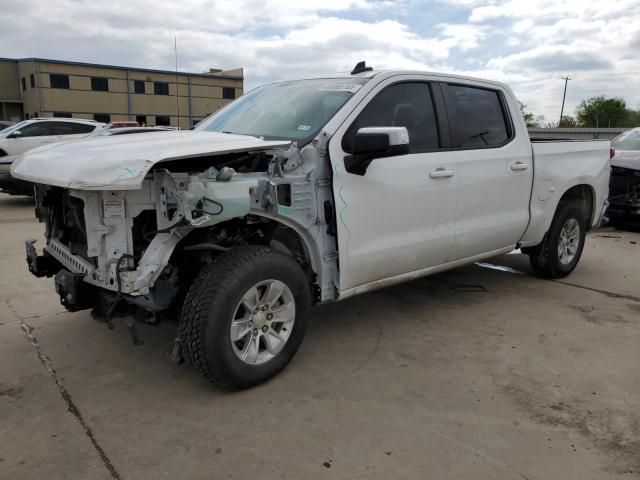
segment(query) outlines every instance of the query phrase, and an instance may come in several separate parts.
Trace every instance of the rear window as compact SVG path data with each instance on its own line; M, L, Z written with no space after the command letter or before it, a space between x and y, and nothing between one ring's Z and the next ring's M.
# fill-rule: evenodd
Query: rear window
M450 122L457 134L457 146L463 148L477 148L501 146L511 138L511 131L503 109L499 92L492 90L474 87L455 85L444 85L445 99Z
M635 129L626 132L617 137L612 143L612 145L615 149L620 150L640 151L640 129Z

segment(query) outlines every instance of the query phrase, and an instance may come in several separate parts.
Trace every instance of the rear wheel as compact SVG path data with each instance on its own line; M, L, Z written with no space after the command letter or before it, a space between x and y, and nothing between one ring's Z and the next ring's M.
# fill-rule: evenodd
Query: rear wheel
M181 315L181 340L186 356L200 373L213 382L230 389L246 388L264 381L279 373L289 362L296 352L302 340L306 327L306 315L311 302L310 290L305 273L296 261L286 255L261 246L247 246L234 249L220 256L216 261L205 267L196 278L186 296Z
M529 250L530 262L535 274L547 278L563 278L572 272L579 261L584 247L586 232L586 221L582 211L575 203L567 202L559 205L549 230L541 244Z

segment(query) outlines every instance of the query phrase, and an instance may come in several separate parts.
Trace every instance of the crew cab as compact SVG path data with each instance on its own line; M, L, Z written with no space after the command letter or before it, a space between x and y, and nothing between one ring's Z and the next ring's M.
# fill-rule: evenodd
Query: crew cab
M608 141L531 141L512 90L498 82L438 73L374 71L360 63L351 73L275 83L259 87L202 121L194 130L118 136L42 148L29 152L12 166L12 175L36 183L37 217L47 226L43 253L37 252L35 239L26 242L29 269L37 276L55 276L55 289L68 310L93 309L93 315L111 325L116 317L125 316L136 344L141 342L132 317L153 322L180 312L173 358L185 357L208 379L230 389L245 388L272 377L289 363L303 338L308 308L463 265L520 248L529 255L535 273L552 279L568 275L578 264L588 230L597 226L606 208L610 165Z

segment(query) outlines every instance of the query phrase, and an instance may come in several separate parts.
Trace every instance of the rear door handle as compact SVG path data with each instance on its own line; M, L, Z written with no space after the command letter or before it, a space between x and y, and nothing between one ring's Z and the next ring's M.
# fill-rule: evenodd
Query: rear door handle
M433 179L444 178L449 178L454 176L454 171L452 170L447 170L441 167L439 167L429 173L429 177Z
M512 164L511 165L510 167L512 171L520 171L527 170L529 166L528 164L521 162L516 162Z

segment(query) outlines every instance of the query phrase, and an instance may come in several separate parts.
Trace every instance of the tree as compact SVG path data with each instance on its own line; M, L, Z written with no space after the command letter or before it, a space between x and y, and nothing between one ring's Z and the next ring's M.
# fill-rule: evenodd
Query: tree
M628 112L627 119L627 124L624 126L631 127L640 127L640 110L634 110L628 109L627 112Z
M526 106L522 101L518 100L519 107L522 115L525 121L527 127L530 128L540 127L540 123L541 117L535 117L533 113L525 111Z
M601 128L614 127L622 127L627 125L629 115L627 110L625 101L621 98L607 98L603 96L597 96L581 102L576 111L576 116L579 127L597 127Z
M545 124L545 128L574 128L578 126L576 121L572 116L563 115L560 122L548 122Z

